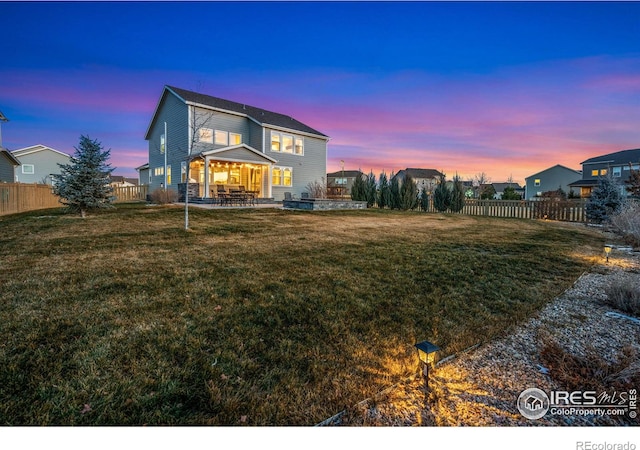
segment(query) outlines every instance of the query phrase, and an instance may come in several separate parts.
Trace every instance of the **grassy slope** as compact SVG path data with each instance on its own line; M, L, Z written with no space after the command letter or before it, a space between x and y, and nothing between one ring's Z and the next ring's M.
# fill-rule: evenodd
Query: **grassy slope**
M217 211L191 210L191 232L183 231L182 209L123 205L83 220L51 210L0 218L0 399L0 424L147 424L312 425L413 373L418 368L413 343L426 338L438 344L446 355L499 335L530 315L573 282L599 250L602 241L582 228L540 222L383 211L310 213L275 210Z

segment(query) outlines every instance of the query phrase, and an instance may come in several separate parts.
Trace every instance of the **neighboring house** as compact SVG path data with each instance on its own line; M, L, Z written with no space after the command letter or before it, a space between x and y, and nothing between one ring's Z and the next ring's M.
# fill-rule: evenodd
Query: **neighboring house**
M495 189L494 199L501 199L505 189L508 187L514 188L515 192L519 194L522 197L524 197L524 188L517 183L509 182L502 182L498 183L490 183L482 185L482 191L489 186L493 186L494 191Z
M12 155L20 162L20 166L15 168L15 181L23 183L39 183L52 184L52 175L57 175L62 172L58 164L68 164L71 157L67 154L43 145L35 145L28 147L12 151Z
M259 198L272 198L277 201L284 199L285 191L300 197L309 183L320 182L326 175L327 144L329 137L292 117L251 106L170 86L165 86L145 136L149 150L150 190L165 186L173 190L186 181L187 163L190 164L190 183L194 182L201 198L215 196L218 186L229 188L243 187L248 191L255 191Z
M512 187L514 189L515 193L520 195L520 198L524 198L525 194L525 188L517 183L509 182L503 183L492 183L496 192L495 199L501 199L505 189L508 187Z
M558 164L525 178L525 199L532 200L541 196L544 192L555 191L562 189L568 196L574 190L569 184L576 180L576 178L582 175L580 171L568 168Z
M407 174L409 174L416 184L419 192L421 192L422 188L425 186L428 192L433 192L438 183L442 173L434 169L410 168L402 169L395 175L401 184Z
M622 185L629 179L631 169L636 170L640 170L640 149L630 149L591 158L582 162L582 178L569 184L570 187L579 188L581 197L589 197L593 189L598 183L598 178L609 174ZM621 187L621 191L626 195L628 194L627 190Z
M150 184L150 175L151 173L149 169L149 165L150 164L146 163L134 169L139 173L138 179L138 183L141 185L146 185Z
M327 174L327 196L350 196L352 187L354 182L358 176L362 177L364 174L359 170L342 170Z
M15 168L20 166L20 162L13 156L13 154L6 149L0 146L0 182L11 183L15 182Z
M127 178L123 176L110 175L109 180L110 180L109 184L113 187L129 187L138 185L138 179L134 178Z

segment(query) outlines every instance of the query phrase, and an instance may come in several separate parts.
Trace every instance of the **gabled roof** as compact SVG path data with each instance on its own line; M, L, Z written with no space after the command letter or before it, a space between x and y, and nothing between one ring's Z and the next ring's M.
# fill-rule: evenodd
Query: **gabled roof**
M239 144L236 145L200 152L199 155L204 156L210 156L215 155L218 159L223 159L225 153L239 149L247 150L251 155L255 156L259 160L265 160L270 163L274 164L278 161L246 144ZM239 160L237 156L234 157L229 160Z
M640 162L640 149L628 149L630 150L625 150L607 154L591 158L584 161L580 164L594 164L598 163L619 164L623 164L636 163Z
M14 150L11 152L14 156L18 158L25 155L34 153L42 151L51 151L67 157L71 156L67 154L46 146L39 144L33 146L27 147L20 149Z
M525 180L538 176L550 170L557 168L565 169L565 170L573 172L577 175L581 175L582 173L581 171L569 168L565 166L558 164L557 164L553 166L536 173L525 178Z
M21 164L10 151L2 147L0 147L0 155L1 155L5 157L15 166L20 166Z
M327 177L354 177L363 175L363 172L359 170L343 170L345 171L340 170L332 173L327 173Z
M166 85L165 89L186 103L209 108L224 112L228 112L247 117L259 124L263 126L270 126L304 133L328 139L328 136L297 120L289 116L248 105L179 88ZM157 113L157 108L151 123L152 124ZM148 139L149 130L144 138Z
M139 171L147 169L149 169L149 163L146 163L140 166L135 168L135 170L139 172Z
M423 179L434 178L438 178L443 174L437 170L433 169L411 168L407 168L399 171L397 175L408 173L414 179L418 178Z

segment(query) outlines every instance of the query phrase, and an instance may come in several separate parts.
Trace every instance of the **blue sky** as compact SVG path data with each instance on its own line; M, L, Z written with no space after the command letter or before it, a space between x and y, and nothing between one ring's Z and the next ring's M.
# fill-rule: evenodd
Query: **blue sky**
M346 168L389 172L408 167L433 168L468 178L485 171L493 181L504 181L511 175L516 181L552 165L563 164L579 170L581 161L598 154L640 146L640 2L146 2L62 3L0 2L0 15L5 41L0 58L0 110L11 120L2 127L3 145L11 150L40 143L71 154L81 134L88 134L110 149L117 174L135 176L133 168L146 162L147 143L143 136L165 83L289 114L330 136L328 170L337 170L342 159Z

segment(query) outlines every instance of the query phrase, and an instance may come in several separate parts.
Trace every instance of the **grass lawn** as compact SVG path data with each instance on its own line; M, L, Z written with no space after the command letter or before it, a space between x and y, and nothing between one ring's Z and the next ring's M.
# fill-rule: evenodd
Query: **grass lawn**
M85 220L50 209L0 218L0 425L140 425L144 424L277 425L313 425L411 375L419 369L413 343L427 339L441 346L444 356L500 335L530 316L567 287L600 256L603 238L581 226L535 221L372 210L362 211L306 212L275 210L190 210L190 231L184 231L183 209L130 204L95 214Z

